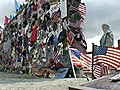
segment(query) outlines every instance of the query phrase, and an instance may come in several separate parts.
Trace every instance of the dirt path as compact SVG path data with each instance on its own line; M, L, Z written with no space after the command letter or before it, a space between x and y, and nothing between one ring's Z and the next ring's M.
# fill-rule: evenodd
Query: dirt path
M68 90L68 87L71 86L76 86L80 85L86 82L88 82L86 78L77 78L78 84L78 85L77 84L75 79L73 78L56 79L52 79L36 78L29 78L29 76L28 75L12 74L0 72L0 90Z

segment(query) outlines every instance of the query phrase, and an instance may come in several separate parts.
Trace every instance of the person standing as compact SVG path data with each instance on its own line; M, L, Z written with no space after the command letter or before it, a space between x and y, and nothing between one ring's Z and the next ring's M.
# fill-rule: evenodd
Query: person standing
M103 24L102 27L102 29L104 33L101 38L100 41L100 46L104 46L113 47L114 43L114 39L113 32L111 30L109 25L105 24Z

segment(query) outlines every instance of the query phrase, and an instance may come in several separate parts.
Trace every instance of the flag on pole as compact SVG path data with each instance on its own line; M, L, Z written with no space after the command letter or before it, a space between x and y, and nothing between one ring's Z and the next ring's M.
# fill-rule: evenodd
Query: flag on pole
M75 70L74 67L76 65L77 66L87 67L85 66L85 59L88 59L87 61L89 61L89 59L91 59L90 62L92 61L92 58L91 58L90 57L88 58L88 56L86 56L85 54L81 55L81 52L78 50L74 48L70 48L68 49L69 55L70 56L71 64L72 64L72 69L73 69L74 77L75 77L77 83L76 74L75 74ZM84 57L82 59L79 58ZM85 55L85 56L84 56ZM78 84L78 83L77 84Z
M6 16L5 15L4 25L8 24L9 18Z
M80 51L74 48L69 48L69 52L71 60L73 64L74 65L78 66L82 66L83 68L86 67L88 68L89 67L92 65L92 58L89 56L80 52Z
M112 47L101 46L93 45L94 50L93 53L94 58L93 61L95 66L94 67L93 75L97 78L99 78L103 73L103 75L107 75L111 73L110 67L114 68L115 69L119 68L120 66L120 49Z
M94 45L94 62L97 63L95 62L100 63L104 63L110 66L115 69L119 68L120 66L120 49L112 47L100 46Z
M82 62L80 60L80 51L78 51L78 50L73 48L69 48L69 52L71 60L74 66L82 66Z
M21 4L15 0L15 12L19 12L17 11L21 8L20 7Z

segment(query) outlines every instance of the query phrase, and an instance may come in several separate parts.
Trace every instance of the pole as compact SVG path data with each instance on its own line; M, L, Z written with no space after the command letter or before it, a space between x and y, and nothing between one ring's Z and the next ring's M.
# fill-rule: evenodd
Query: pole
M76 77L75 70L73 64L71 57L70 50L68 48L68 52L70 57L72 67L73 73L78 87L78 82Z
M92 79L94 79L94 73L93 75L94 68L93 70L94 60L94 43L92 43Z

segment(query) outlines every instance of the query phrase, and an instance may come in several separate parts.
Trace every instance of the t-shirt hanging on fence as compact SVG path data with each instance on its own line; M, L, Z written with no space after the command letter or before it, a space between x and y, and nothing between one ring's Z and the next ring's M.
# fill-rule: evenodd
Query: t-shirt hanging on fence
M60 0L60 8L61 14L61 18L63 18L67 16L67 0Z
M37 30L38 26L36 26L32 28L32 32L31 41L33 42L37 40Z

